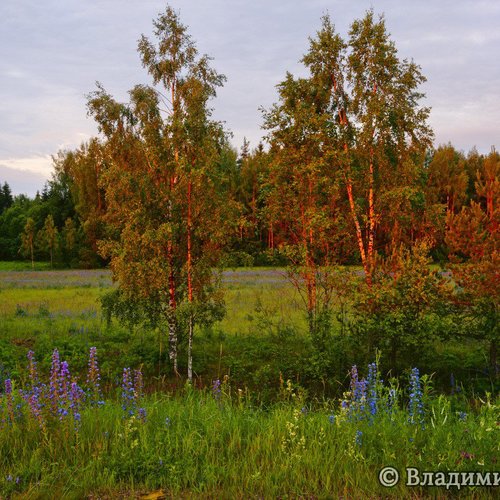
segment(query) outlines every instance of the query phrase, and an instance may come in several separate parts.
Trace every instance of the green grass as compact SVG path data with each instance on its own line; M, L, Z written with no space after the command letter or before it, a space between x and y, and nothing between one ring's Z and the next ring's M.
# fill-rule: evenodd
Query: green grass
M174 498L278 498L350 498L447 496L446 488L407 488L403 481L394 488L383 488L378 481L378 472L384 466L391 465L399 470L403 478L405 467L416 467L423 471L498 471L499 436L497 404L486 401L463 417L455 406L459 402L443 397L425 397L425 426L411 423L404 403L389 413L385 411L387 393L380 388L379 412L373 417L352 404L353 414L339 407L339 403L326 400L306 405L299 389L290 385L282 387L280 400L268 408L252 406L249 394L232 389L230 380L226 379L219 394L209 390L199 391L187 387L175 397L164 394L153 394L137 401L146 411L146 421L123 411L118 401L109 398L103 407L84 406L79 424L70 415L61 419L51 416L47 406L42 412L43 423L23 404L14 420L10 420L6 396L2 398L0 445L0 494L7 497L16 494L37 498L81 498L90 495L116 497L120 491L130 497L159 490ZM488 499L493 492L488 488L467 489L461 495Z
M32 265L31 261L0 261L0 271L32 271ZM34 271L50 270L50 262L34 262Z
M395 465L402 473L407 466L425 470L498 471L498 403L463 392L450 397L426 395L426 429L408 423L407 392L403 392L399 409L391 418L382 412L376 421L348 419L336 400L349 385L345 375L356 359L358 346L349 336L334 335L327 346L329 359L315 349L308 335L300 297L279 269L247 268L225 272L227 316L216 326L197 329L194 345L195 389L184 389L184 381L171 375L164 331L123 325L115 321L108 327L100 312L99 298L112 287L109 271L43 270L10 269L0 270L0 466L0 499L18 495L28 498L134 497L160 489L169 497L208 498L350 498L446 496L445 488L381 488L376 475L383 465ZM32 348L36 354L39 370L47 382L53 348L58 349L62 359L69 361L74 378L84 385L90 345L98 348L106 404L101 408L83 407L81 427L76 433L72 418L60 420L46 414L43 430L21 399L20 416L11 423L3 387L6 378L12 378L19 387L29 387L25 354ZM436 344L427 366L454 373L460 386L460 366L470 374L482 361L485 349L473 340L466 345L451 341ZM148 396L140 403L147 410L147 422L123 417L117 384L124 366L144 369ZM220 399L215 399L209 388L215 378L225 379ZM489 489L463 490L462 497L489 498ZM185 373L185 339L181 339L180 370ZM457 415L464 410L469 414L463 423ZM361 445L356 443L356 431L362 431ZM287 390L286 379L294 381ZM335 413L335 424L328 420Z

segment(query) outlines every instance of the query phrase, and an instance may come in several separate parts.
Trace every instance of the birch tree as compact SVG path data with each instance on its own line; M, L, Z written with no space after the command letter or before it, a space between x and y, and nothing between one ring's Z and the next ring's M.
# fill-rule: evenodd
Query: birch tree
M280 102L265 114L265 127L272 130L271 141L278 145L278 156L283 156L286 149L298 152L293 164L309 165L328 164L324 171L345 191L352 229L367 283L371 284L377 257L377 229L383 219L390 219L395 198L411 198L415 193L415 182L424 163L424 154L431 143L432 133L427 124L429 109L418 104L422 97L419 86L426 80L415 62L399 58L394 42L389 37L383 17L376 20L372 10L361 19L353 22L346 40L339 35L328 16L323 16L321 29L310 41L309 50L301 60L309 71L309 77L296 79L290 73L279 86ZM313 150L303 145L315 143ZM298 119L305 125L297 128ZM289 136L288 145L281 139Z
M199 56L195 45L175 11L168 7L154 22L156 44L143 35L139 41L138 48L142 63L153 79L153 86L139 85L130 90L130 104L119 104L101 87L89 97L89 108L107 139L105 164L102 179L108 205L106 220L115 235L100 244L102 254L111 258L111 267L125 299L140 305L156 318L164 317L168 326L169 355L174 371L178 374L179 306L185 302L181 312L187 312L188 380L193 379L192 348L195 323L198 317L205 317L211 306L220 311L220 295L208 293L215 285L211 267L216 264L225 233L224 205L215 186L220 151L227 138L220 124L211 119L211 109L207 104L224 81L224 77L211 68L208 55Z

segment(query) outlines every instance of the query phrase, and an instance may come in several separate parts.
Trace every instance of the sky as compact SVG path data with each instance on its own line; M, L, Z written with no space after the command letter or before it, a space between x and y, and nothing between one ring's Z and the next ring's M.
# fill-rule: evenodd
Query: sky
M320 28L321 16L327 12L340 33L347 34L351 22L372 7L376 14L384 14L388 30L401 58L414 59L428 80L422 87L426 97L421 104L432 107L430 124L435 132L435 145L449 142L466 153L474 146L482 153L488 153L493 145L500 147L500 29L500 1L495 0L221 0L172 0L168 3L177 11L200 51L213 57L213 66L228 79L212 104L215 118L223 121L233 134L232 144L239 149L245 136L254 148L263 137L261 107L268 108L276 99L276 86L288 71L296 75L306 75L300 61L308 46L308 39ZM87 116L85 95L94 90L96 80L118 100L127 101L127 90L139 83L151 83L137 52L137 41L142 33L152 39L152 20L165 10L167 2L155 0L0 0L0 183L7 181L15 194L23 193L33 196L53 171L51 156L64 149L73 149L97 133L93 120Z

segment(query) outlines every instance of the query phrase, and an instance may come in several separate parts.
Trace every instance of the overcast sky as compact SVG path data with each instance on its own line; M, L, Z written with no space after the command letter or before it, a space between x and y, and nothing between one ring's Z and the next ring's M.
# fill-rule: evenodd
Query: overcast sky
M245 135L255 147L262 136L260 106L269 107L276 99L275 86L287 72L304 74L299 60L307 48L307 37L314 35L319 27L322 14L329 13L339 32L346 34L351 22L372 6L376 14L384 13L387 26L401 57L413 58L428 79L423 88L427 96L424 103L432 108L430 121L438 144L449 142L466 152L475 145L480 152L487 153L492 145L500 146L500 0L494 0L244 0L172 0L169 4L179 11L201 53L212 55L215 68L227 76L227 83L213 103L216 118L224 121L234 135L232 144L239 148ZM61 149L74 148L97 132L93 121L86 116L85 95L94 89L96 79L117 99L127 100L127 90L137 83L150 83L136 51L137 41L141 34L151 35L153 18L166 7L166 2L157 0L0 0L0 182L7 181L15 193L35 194L52 172L51 156Z

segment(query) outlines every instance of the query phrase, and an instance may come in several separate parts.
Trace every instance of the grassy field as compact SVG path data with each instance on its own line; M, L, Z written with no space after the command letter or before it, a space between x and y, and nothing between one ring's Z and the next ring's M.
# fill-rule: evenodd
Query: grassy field
M338 358L334 358L336 376L315 379L318 360L308 337L300 298L279 269L253 268L225 271L227 315L221 323L196 333L194 356L196 377L194 387L186 386L184 379L170 376L164 332L104 322L98 300L113 286L108 270L64 271L12 269L0 264L0 498L136 498L147 493L153 498L313 498L436 497L455 496L491 498L492 488L405 487L404 482L405 467L416 467L422 471L455 471L494 472L499 470L499 410L497 397L456 391L445 397L433 389L433 378L424 375L412 386L409 370L398 379L381 380L386 374L371 375L361 367L358 380L349 371L355 355L339 342ZM392 488L382 487L377 477L380 468L391 465L400 471L402 481ZM99 360L99 386L96 390L88 375L89 349L96 346ZM123 381L123 368L140 369L145 381L140 389ZM438 362L463 355L464 347L449 345ZM54 348L60 360L69 362L71 378L54 367ZM38 377L28 368L27 351L34 350ZM482 355L477 345L471 345L467 359ZM179 368L186 369L183 356Z
M211 388L200 391L187 386L174 396L163 393L143 395L141 377L125 370L115 398L101 399L97 362L89 361L89 374L81 389L74 383L69 386L70 374L64 371L58 358L44 384L36 373L36 360L29 365L22 393L17 393L8 379L0 403L0 495L32 498L137 498L147 494L149 498L370 498L378 497L408 498L456 496L458 488L405 486L406 468L437 472L447 477L448 472L488 474L486 486L475 488L464 487L460 496L474 498L492 498L493 473L500 471L497 461L499 451L498 406L488 399L474 410L459 399L430 397L426 378L413 371L406 387L381 382L375 365L369 367L366 379L356 372L351 373L351 391L345 394L342 403L327 400L307 403L301 390L290 381L283 382L278 400L267 408L254 406L247 392L234 390L229 379L215 380ZM380 484L378 471L387 466L394 467L401 475L402 481L388 489Z

